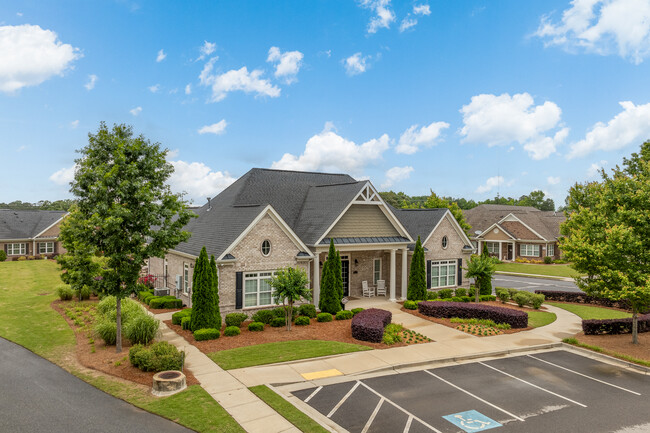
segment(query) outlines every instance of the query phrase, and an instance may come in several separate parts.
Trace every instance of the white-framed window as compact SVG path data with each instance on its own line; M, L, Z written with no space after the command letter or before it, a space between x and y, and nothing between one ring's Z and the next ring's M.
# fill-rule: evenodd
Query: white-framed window
M26 253L26 244L22 243L9 243L11 244L7 244L7 254L10 255L25 255Z
M448 244L448 240L447 236L443 236L442 241L442 248L445 249L447 248Z
M38 253L41 254L45 254L54 253L54 242L41 242L39 243L38 244Z
M271 244L269 240L264 240L262 243L261 247L261 251L264 256L268 256L270 254L271 250Z
M501 245L497 242L485 242L485 246L490 254L499 254L499 245Z
M445 260L441 261L431 261L431 288L439 288L455 286L456 284L456 278L457 260Z
M188 292L189 294L189 264L184 262L183 286L183 292L187 294Z
M373 281L374 285L377 285L377 281L382 279L382 262L381 258L377 258L373 260Z
M273 305L272 292L272 288L270 284L270 280L276 273L272 271L262 271L260 272L252 272L244 273L244 308L266 306Z
M549 256L554 256L554 244L548 244L547 247L546 255Z
M539 252L540 246L535 244L522 244L520 247L520 256L538 257L540 256Z

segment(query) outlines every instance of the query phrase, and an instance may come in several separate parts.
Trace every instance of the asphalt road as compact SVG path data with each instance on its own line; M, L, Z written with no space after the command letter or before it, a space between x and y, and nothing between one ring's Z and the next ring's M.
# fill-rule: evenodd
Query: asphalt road
M95 432L128 433L175 433L192 431L170 421L142 410L109 395L84 382L55 365L20 346L0 337L0 432L25 433L77 433Z
M513 276L496 274L492 278L492 287L498 287L513 288L533 292L536 290L572 291L579 292L582 291L577 287L573 281L568 281L549 279Z
M650 376L627 370L570 352L559 350L443 367L357 380L294 391L293 395L351 433L421 433L459 433L489 430L494 432L533 433L565 432L580 433L638 433L650 431Z

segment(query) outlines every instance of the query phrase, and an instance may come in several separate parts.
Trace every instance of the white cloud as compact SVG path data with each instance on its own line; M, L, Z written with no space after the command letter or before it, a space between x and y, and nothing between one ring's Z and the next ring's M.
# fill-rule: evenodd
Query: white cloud
M550 176L548 177L547 178L547 183L550 185L556 185L560 183L561 179L560 177L556 177Z
M587 174L588 178L594 178L598 176L600 171L601 171L608 162L605 160L601 160L600 162L596 163L592 163L588 170L587 169Z
M360 74L365 72L369 66L367 62L370 58L369 56L363 57L361 53L359 52L347 58L343 59L343 63L347 74L351 76Z
M156 59L156 62L162 62L167 56L168 55L164 53L163 49L162 49L158 51Z
M204 126L197 131L200 134L204 134L208 133L218 135L224 134L227 126L227 123L225 119L223 119L215 124L209 125Z
M522 145L533 159L544 159L556 151L556 147L566 138L569 132L568 128L562 128L556 131L552 136L546 135L561 127L561 110L555 103L547 101L540 105L534 106L533 98L528 93L516 94L512 96L506 93L501 95L483 94L472 97L470 104L462 107L464 125L460 132L464 138L463 142L483 143L489 146L504 145L516 142Z
M629 101L624 101L619 103L624 110L618 114L606 124L600 122L596 123L586 135L585 138L571 145L571 150L568 156L569 159L583 156L598 150L608 151L621 149L631 144L642 142L650 138L650 103L643 105L636 105Z
M271 168L292 170L315 171L329 171L349 173L359 173L364 167L381 159L383 152L389 148L390 139L388 135L384 134L377 139L372 139L359 145L340 136L331 130L323 130L322 132L311 137L307 142L303 154L299 156L285 153L280 160L273 163Z
M399 28L400 32L403 32L413 27L418 23L417 19L408 17L407 15L402 21Z
M243 67L238 70L231 70L222 74L212 73L214 62L217 59L213 57L204 67L199 77L200 83L204 86L209 86L212 91L211 102L218 102L224 99L229 92L238 91L242 91L246 93L254 93L258 96L279 97L281 92L280 88L271 84L269 80L262 78L263 70L258 70L248 71L247 67Z
M414 5L413 8L413 13L417 15L422 15L427 16L431 14L430 6L427 4L424 4L420 5Z
M191 84L187 84L185 87L185 93L186 95L190 95L192 93Z
M509 186L513 184L513 181L506 182L502 176L495 176L487 179L485 184L481 185L476 189L476 193L482 194L490 191L497 187L502 186Z
M80 121L79 120L75 120L71 122L70 125L72 129L76 129L78 126Z
M154 84L156 85L149 86L148 89L151 93L157 93L160 89L160 85L158 84Z
M379 29L384 28L388 29L393 21L395 20L395 13L391 10L390 5L391 0L361 0L360 5L365 8L370 10L375 14L368 25L367 30L368 33L376 33Z
M399 167L395 166L386 171L386 180L381 186L382 189L386 189L389 188L397 182L407 179L414 170L414 168L410 166Z
M413 125L406 130L400 137L399 142L396 148L396 153L412 154L418 151L421 146L426 147L432 146L436 144L436 140L440 135L443 129L449 128L449 124L445 122L434 122L427 126L423 126L417 130L418 125Z
M134 108L129 111L133 116L138 116L142 111L142 107L139 106Z
M12 93L25 87L38 85L55 75L62 76L67 69L72 68L72 62L82 56L78 48L62 43L55 32L43 29L39 26L26 24L17 26L0 26L0 92Z
M563 12L561 22L553 23L548 15L543 16L539 27L535 35L543 39L546 46L555 45L561 46L570 51L578 51L582 50L603 55L614 53L637 64L641 63L650 53L650 2L646 0L573 0L570 7Z
M235 181L236 179L227 172L217 171L212 171L210 167L200 162L187 162L180 160L170 162L174 167L174 171L170 177L170 185L175 192L185 192L193 199L199 199L204 200L208 197L212 197L216 195Z
M200 56L195 60L198 61L205 59L208 56L212 54L216 49L216 43L212 43L204 40L204 44L201 46L200 51Z
M300 51L291 51L282 53L278 47L270 47L268 55L267 62L271 62L276 64L274 77L279 78L284 78L287 84L297 81L296 75L297 75L302 65L302 60L304 56Z
M167 154L166 156L168 161L169 161L174 158L176 158L179 154L180 153L179 149L174 149L172 150L168 150Z
M57 171L50 176L49 179L56 184L61 185L66 185L73 181L75 172L77 167L76 164L68 168L64 168Z
M83 86L89 91L93 89L98 79L98 76L94 74L90 74L89 76L88 74L88 82Z

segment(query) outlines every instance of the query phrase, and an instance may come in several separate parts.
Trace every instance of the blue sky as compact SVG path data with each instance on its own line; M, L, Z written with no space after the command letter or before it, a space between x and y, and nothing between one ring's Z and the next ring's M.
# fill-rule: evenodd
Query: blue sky
M176 169L171 186L201 204L254 166L347 173L359 179L369 178L378 189L402 191L412 195L427 194L430 188L440 195L480 200L500 195L517 197L540 188L561 205L571 184L596 179L596 167L612 168L650 137L650 0L438 1L357 0L261 1L10 1L0 3L0 153L1 157L0 202L66 199L77 150L87 144L87 133L96 131L100 122L132 124L135 131L171 150L169 157Z

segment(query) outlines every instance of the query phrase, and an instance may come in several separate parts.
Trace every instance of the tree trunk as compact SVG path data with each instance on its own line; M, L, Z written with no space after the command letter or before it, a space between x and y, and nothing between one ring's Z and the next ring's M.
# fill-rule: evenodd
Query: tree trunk
M475 277L475 302L477 305L480 301L480 292L481 280L478 276L476 279Z
M291 328L292 320L291 321L292 315L293 304L290 300L287 310L286 308L286 316L287 330L291 332Z
M638 314L636 308L633 309L632 324L632 332L633 344L639 344L638 337Z
M121 315L121 299L118 295L116 298L116 353L121 353L122 349L121 326L122 322Z

